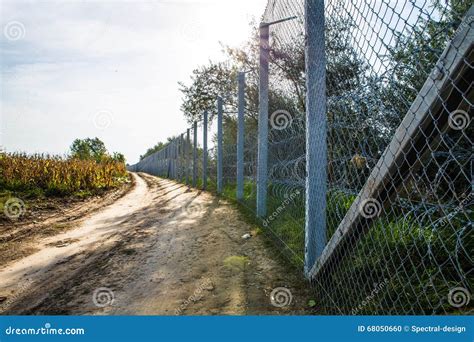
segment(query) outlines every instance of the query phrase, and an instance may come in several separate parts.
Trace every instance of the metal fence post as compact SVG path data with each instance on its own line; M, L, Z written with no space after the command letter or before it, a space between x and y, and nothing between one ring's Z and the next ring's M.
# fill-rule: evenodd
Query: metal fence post
M269 25L263 22L260 26L260 47L259 70L259 105L258 128L258 152L257 175L257 217L263 217L266 215L267 189L267 177L268 131L268 98L269 76Z
M176 180L179 181L180 169L180 139L178 136L176 139Z
M170 147L170 151L171 169L171 178L174 179L175 177L175 140L174 138L171 142Z
M163 159L163 151L161 151L163 150L159 151L158 156L158 174L161 178L163 171L162 172Z
M245 72L239 72L238 75L238 123L237 146L237 185L236 196L237 200L242 200L244 195L244 127L245 121L244 117L245 99Z
M203 176L203 183L202 187L205 191L207 187L207 174L208 154L207 146L208 120L208 113L209 112L205 111L203 117Z
M171 147L172 161L173 169L172 178L175 179L176 179L176 139L173 139L172 145Z
M186 181L186 185L189 185L189 173L190 151L190 129L188 128L186 132L185 154L185 166L186 168L185 173Z
M175 139L173 139L172 148L173 167L173 179L176 179L176 150L177 140Z
M193 124L193 169L192 182L192 186L195 187L197 186L197 124L196 120Z
M158 172L159 172L158 174L161 178L163 175L163 151L162 149L159 153L159 159Z
M323 251L326 243L326 205L327 183L327 142L326 91L326 74L324 6L324 0L305 0L306 46L305 53L306 67L306 84L307 88L306 101L306 173L305 234L305 273L307 274Z
M184 165L184 134L180 134L179 142L179 146L178 153L179 151L178 157L178 161L179 165L178 170L178 178L181 183L183 180L184 175L183 171Z
M161 155L161 176L164 177L165 177L166 160L166 149L163 149Z
M171 178L171 164L170 151L170 147L169 143L166 147L166 155L167 169L167 173L166 178Z
M217 118L217 194L221 194L223 190L223 126L223 101L220 95L217 99L217 113L218 111Z
M172 142L170 142L167 147L167 155L168 171L167 178L172 178L172 150L171 146Z
M179 135L176 140L176 180L179 181L180 181L180 155L181 143L181 139Z

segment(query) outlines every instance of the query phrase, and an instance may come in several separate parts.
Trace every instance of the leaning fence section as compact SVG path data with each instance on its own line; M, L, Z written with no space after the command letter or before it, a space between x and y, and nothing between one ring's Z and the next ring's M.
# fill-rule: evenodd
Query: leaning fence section
M322 312L334 314L441 314L473 311L469 301L474 285L472 252L474 248L473 219L472 121L474 65L474 8L464 1L419 0L409 1L327 0L269 0L260 27L259 65L253 70L238 73L236 85L237 110L228 104L224 94L216 100L216 105L187 131L171 140L165 148L145 158L128 169L176 179L192 186L218 192L239 202L259 219L262 229L274 237L280 251L304 271L314 288L316 301ZM258 109L245 102L249 96L247 79L258 85Z

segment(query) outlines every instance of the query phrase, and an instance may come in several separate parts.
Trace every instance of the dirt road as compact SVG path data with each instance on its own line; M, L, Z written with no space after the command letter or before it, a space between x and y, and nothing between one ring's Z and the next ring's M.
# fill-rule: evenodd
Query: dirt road
M134 186L128 193L111 204L81 219L72 230L37 241L36 253L0 266L0 313L5 314L110 314L154 315L270 314L308 314L307 305L310 296L298 272L285 266L260 234L244 240L241 236L255 229L243 220L237 210L226 201L207 193L189 189L184 185L144 174L133 174ZM284 287L291 291L292 300L289 305L277 306L289 302L289 292L279 291L272 306L270 293L277 287Z

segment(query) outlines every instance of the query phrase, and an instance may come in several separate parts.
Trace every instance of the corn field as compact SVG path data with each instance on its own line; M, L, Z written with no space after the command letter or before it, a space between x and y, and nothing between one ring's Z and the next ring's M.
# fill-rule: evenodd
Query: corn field
M73 194L80 191L94 191L94 190L111 188L119 185L126 176L126 169L124 163L117 162L113 160L108 160L98 163L92 160L84 160L39 154L32 155L3 153L0 156L0 190L5 191L10 191L33 192L38 191L47 195L66 195Z

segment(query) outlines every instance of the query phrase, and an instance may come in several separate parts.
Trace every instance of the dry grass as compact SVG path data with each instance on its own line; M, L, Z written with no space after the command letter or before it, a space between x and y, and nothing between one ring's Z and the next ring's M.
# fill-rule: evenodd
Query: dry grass
M18 154L0 153L0 190L18 192L25 192L33 195L37 194L54 195L65 195L87 193L97 190L115 187L123 183L124 178L127 177L126 169L124 164L111 159L98 163L92 160L83 160L38 154L34 155Z

